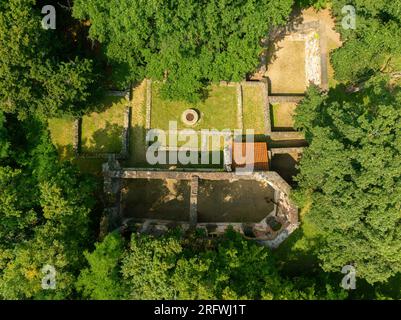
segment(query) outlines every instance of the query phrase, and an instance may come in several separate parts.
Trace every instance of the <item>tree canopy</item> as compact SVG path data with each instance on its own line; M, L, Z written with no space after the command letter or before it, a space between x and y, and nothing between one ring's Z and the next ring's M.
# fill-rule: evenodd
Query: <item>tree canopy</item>
M338 287L317 287L313 282L295 278L293 282L280 276L274 259L269 249L258 245L254 242L243 239L241 235L233 231L229 231L220 239L212 241L199 234L185 235L178 230L160 237L132 234L128 248L123 248L124 242L118 234L109 234L102 243L98 244L94 252L85 254L90 266L82 271L77 284L79 289L87 299L112 299L124 297L130 299L312 299L345 298L344 292Z
M32 119L22 122L9 115L7 128L10 133L19 132L14 135L6 135L5 140L13 151L6 158L0 159L0 299L54 298L61 299L73 296L75 279L84 262L83 249L89 247L95 233L91 229L91 211L94 205L93 195L94 183L91 178L81 176L71 164L59 162L54 146L51 144L48 133L43 124ZM41 279L45 276L41 271L45 265L53 265L57 272L57 290L42 290Z
M341 34L344 42L343 46L334 51L331 58L335 72L336 79L341 81L355 83L366 80L378 72L390 74L396 72L401 72L401 31L400 27L401 19L401 5L399 1L387 0L333 0L333 6L334 12L337 16L338 30ZM355 7L356 21L356 29L344 29L341 25L341 21L345 15L341 11L345 5L351 5Z
M58 33L61 29L51 30L44 30L41 25L43 16L40 12L40 8L36 6L36 0L12 0L0 2L0 110L10 113L17 113L20 117L25 118L29 115L42 116L46 117L65 114L79 114L90 109L90 99L96 90L97 83L92 61L84 58L63 54L63 45Z
M323 95L315 88L310 89L307 97L296 110L296 126L305 131L310 144L303 154L300 165L300 173L296 179L299 185L298 196L301 206L307 197L313 202L308 216L324 234L326 245L318 252L324 271L340 271L343 266L351 264L356 267L358 277L366 279L369 283L384 282L401 270L401 233L400 229L401 189L401 109L401 96L398 90L389 91L387 80L380 77L369 81L362 92L344 95L342 87Z

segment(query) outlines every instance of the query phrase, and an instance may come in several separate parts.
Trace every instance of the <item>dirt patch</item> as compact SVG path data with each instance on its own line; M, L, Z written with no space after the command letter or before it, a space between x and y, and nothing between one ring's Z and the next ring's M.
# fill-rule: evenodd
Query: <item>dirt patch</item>
M301 155L297 153L289 153L287 154L277 154L272 157L271 164L271 169L276 172L285 180L291 185L295 184L294 183L293 177L297 175L298 173L296 166L299 162Z
M122 210L124 218L153 219L157 219L179 221L189 221L189 209L190 187L189 181L180 181L171 179L161 180L154 180L137 179L126 181L122 193Z
M268 69L266 75L268 77L270 84L270 90L272 94L300 94L304 93L306 89L305 66L305 45L304 41L292 41L287 37L282 40L272 45L269 51L269 60Z
M198 222L235 222L239 223L244 222L259 222L267 216L274 208L273 200L274 196L274 190L268 185L255 181L247 181L245 180L232 182L226 181L214 181L202 180L199 182L198 205Z

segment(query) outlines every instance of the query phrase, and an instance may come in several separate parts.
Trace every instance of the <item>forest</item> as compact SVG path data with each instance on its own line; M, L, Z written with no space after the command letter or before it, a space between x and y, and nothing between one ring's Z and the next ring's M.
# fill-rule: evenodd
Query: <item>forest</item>
M401 149L401 3L393 0L170 0L95 0L53 1L57 11L57 28L49 31L41 27L41 8L52 1L32 0L7 0L0 3L0 299L243 299L296 300L357 299L401 299L401 289ZM176 229L163 236L102 234L99 227L103 212L102 179L82 172L71 161L60 161L46 122L54 116L80 116L99 109L97 102L106 90L126 87L147 78L163 81L162 98L195 101L203 100L208 85L221 80L240 81L258 66L261 40L273 27L287 24L294 7L311 7L318 9L329 6L337 19L343 45L330 55L337 84L325 92L312 85L296 110L295 127L305 133L309 145L301 160L292 197L300 209L302 226L278 250L272 250L245 239L231 229L221 238L210 240L200 230L189 234ZM357 269L357 288L348 292L341 287L342 267L350 264ZM57 271L57 290L43 290L41 284L44 265L53 265ZM356 7L357 29L341 29L342 7L347 4Z

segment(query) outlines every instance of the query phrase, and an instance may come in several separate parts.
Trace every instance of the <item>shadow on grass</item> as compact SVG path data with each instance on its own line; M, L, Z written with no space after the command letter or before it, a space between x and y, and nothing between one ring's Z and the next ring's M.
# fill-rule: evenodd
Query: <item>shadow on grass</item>
M87 153L117 153L121 152L122 146L122 135L124 130L123 126L106 122L106 127L96 130L90 137L86 138L81 138L81 148L82 152Z
M304 219L300 227L292 233L290 237L275 250L273 252L274 255L282 272L288 276L303 276L312 275L321 272L317 255L318 250L321 244L321 240L315 228L311 223Z

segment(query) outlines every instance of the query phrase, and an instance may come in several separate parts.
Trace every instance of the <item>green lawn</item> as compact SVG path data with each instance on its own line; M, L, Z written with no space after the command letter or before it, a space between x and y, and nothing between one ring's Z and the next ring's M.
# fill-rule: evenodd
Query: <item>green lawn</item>
M291 236L274 251L274 254L284 272L290 275L296 275L312 273L319 268L318 261L316 254L316 249L320 246L321 237L316 226L306 218L312 204L309 201L301 211L300 209L299 217L301 221L301 226L291 234Z
M271 109L272 107L272 116L273 114L272 123L274 128L290 129L293 128L294 124L294 120L293 118L294 112L296 108L296 103L288 102L289 103L272 104Z
M73 130L74 118L54 118L48 120L48 125L51 137L53 143L56 147L59 153L60 159L65 160L73 158L73 144L74 134Z
M264 92L260 86L248 86L244 85L242 88L243 94L243 122L244 130L249 129L255 130L255 134L265 134L264 113L263 114L264 107L264 101L263 96Z
M229 129L233 130L237 128L237 107L236 88L214 85L210 87L209 95L206 100L195 104L191 104L183 101L170 101L162 100L159 94L161 83L152 83L152 90L151 127L166 130L169 128L169 121L177 121L178 129L188 128L181 121L181 114L187 109L192 108L198 110L200 114L200 120L195 126L191 127L196 130L205 129L218 129L216 130Z
M165 141L162 145L172 147L181 147L185 145L187 147L200 149L202 145L202 134L197 132L193 134L185 134L179 133L181 134L171 136L167 135ZM222 151L224 147L224 137L221 137L208 135L207 139L208 143L207 150L210 151ZM176 139L176 141L173 140Z
M82 128L82 152L120 152L121 148L121 136L124 118L124 111L127 104L125 98L106 96L103 102L103 112L95 113L83 117ZM96 174L100 174L101 170L101 164L105 161L102 159L74 159L73 148L74 131L73 128L74 118L55 118L49 120L48 123L51 138L58 151L61 160L73 160L79 167L82 172L88 172Z
M82 152L98 152L117 153L121 151L121 137L124 121L124 113L127 103L126 98L109 96L104 98L104 111L97 113L95 112L85 116L82 119L82 135L81 139L82 147Z

